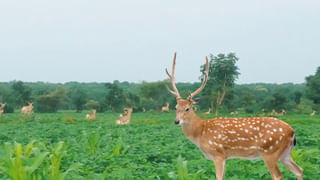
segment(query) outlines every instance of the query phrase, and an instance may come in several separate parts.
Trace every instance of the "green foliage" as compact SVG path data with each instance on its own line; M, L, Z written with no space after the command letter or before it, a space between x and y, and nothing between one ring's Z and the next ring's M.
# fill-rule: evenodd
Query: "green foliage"
M201 178L202 173L203 175L203 170L200 170L193 174L189 174L188 172L187 161L183 160L185 159L181 157L181 155L180 154L176 162L177 174L174 172L170 172L168 175L170 179L187 180L200 180Z
M51 163L49 168L48 168L50 171L50 179L55 180L63 180L66 175L71 169L66 170L68 171L62 172L61 173L62 158L67 154L66 149L66 144L63 142L59 142L51 148L50 149L50 153L51 151L49 158Z
M296 91L294 93L294 100L297 105L300 104L302 95L304 94L300 93L302 92Z
M2 174L7 176L14 180L36 180L40 179L59 180L63 180L68 173L72 170L75 170L75 164L65 171L61 171L62 162L62 158L66 155L66 146L64 142L59 142L51 147L46 147L43 143L39 143L32 141L24 146L19 143L5 143L0 150L0 169Z
M235 81L238 77L239 73L239 68L235 65L239 58L233 53L226 54L228 55L223 54L219 54L216 56L211 55L210 58L209 73L207 82L206 87L203 91L202 95L206 101L210 101L204 103L213 105L216 110L216 114L219 114L220 107L223 102L225 98L232 98L233 96L231 89L235 86ZM203 79L205 73L206 67L204 64L201 68L202 75L201 79Z
M298 113L302 113L306 114L306 113L310 114L312 111L314 105L312 101L307 99L303 100L299 105L298 104L295 110Z
M273 109L278 110L285 109L286 107L287 100L285 96L279 93L276 93L271 96L267 97L264 103L264 107L268 109L268 110L272 110Z
M97 133L92 133L94 134L90 134L88 138L88 145L90 149L91 154L94 155L96 154L96 150L99 146L100 145L99 141L100 139L100 135Z
M38 167L32 172L43 179L50 179L52 171L58 169L53 177L59 177L63 174L64 179L183 179L215 179L215 168L212 161L207 160L199 149L186 138L180 127L174 125L175 112L163 113L154 112L140 113L135 113L129 126L116 126L115 121L119 118L119 113L99 113L97 120L93 123L84 120L86 112L78 113L69 111L56 113L36 113L38 121L23 123L14 121L20 117L20 113L12 113L2 117L0 125L0 144L11 144L12 153L10 160L16 158L14 145L14 141L21 142L23 151L22 162L23 167L35 165L36 149L41 153L48 153ZM312 117L308 114L295 114L291 112L281 118L295 129L297 140L297 146L293 148L293 158L304 170L304 179L319 179L320 166L319 141L320 135L319 131L320 123L318 114ZM262 159L252 161L236 159L227 160L226 178L235 180L248 179L256 179L267 180L271 177ZM284 179L295 179L294 175L279 163ZM5 161L0 160L0 180L10 179L9 175L2 169ZM88 139L92 135L95 148L95 155L91 154ZM60 120L68 117L76 119L75 123L65 123ZM7 154L0 148L0 158ZM241 114L241 116L250 116L250 114ZM35 139L31 146L26 146ZM94 137L97 133L99 138ZM51 157L56 160L51 161ZM61 141L65 142L63 146Z
M34 146L34 141L24 147L18 143L10 144L12 143L4 143L1 149L0 158L1 159L0 166L2 172L14 180L20 180L39 179L40 174L36 171L41 165L48 154L47 152L41 152L39 148Z
M120 156L121 152L122 142L120 138L117 143L113 149L112 152L112 156L116 157L119 156Z
M88 97L86 91L84 91L84 90L77 87L74 88L69 90L69 97L70 97L73 104L74 105L77 112L81 112L83 109Z
M48 94L42 95L37 96L36 100L36 104L35 106L37 111L40 112L56 112L58 109L59 105L62 105L65 100L66 102L67 98L67 91L64 89L56 89L56 90Z
M83 83L71 82L63 84L57 83L58 84L40 82L34 83L22 83L31 90L31 99L37 100L38 97L47 95L58 89L67 89L66 98L56 108L60 110L73 110L76 108L72 99L72 95L71 91L83 91L88 96L85 99L89 100L84 107L90 109L97 109L98 113L107 110L112 110L110 103L106 98L110 91L109 85L116 84L122 91L122 95L120 101L116 101L118 108L116 111L122 111L122 107L132 107L134 112L142 111L143 108L147 110L159 110L164 106L166 102L170 102L170 109L174 108L176 101L174 96L167 92L164 86L171 83L167 81L132 83L115 81L107 86L103 83ZM272 98L275 93L281 94L288 100L284 104L284 109L289 110L296 110L299 102L307 101L305 96L306 88L305 84L294 84L290 83L282 84L270 84L258 83L256 84L248 84L236 85L232 88L227 89L227 93L221 106L222 111L228 111L243 110L248 113L256 113L261 111L261 109L269 109L265 107L267 100ZM13 93L12 86L16 81L5 83L0 83L0 102L10 105L10 112L14 109L21 109L22 104L16 104L15 97ZM200 110L208 110L209 106L214 106L215 101L212 101L218 93L206 94L205 91L212 91L207 85L200 94L201 99L199 104ZM194 83L177 83L176 84L182 97L186 97L200 86L200 82ZM43 111L49 112L53 110L46 110L49 109L46 104L43 106L36 103L35 104L35 112L39 112L38 108L46 109ZM317 110L320 106L314 104L313 108ZM79 109L83 108L82 103L81 101ZM278 112L282 109L276 109ZM300 91L302 95L300 98Z
M90 100L84 105L88 108L86 109L95 109L100 112L101 112L101 107L99 102L94 100Z
M152 82L150 83L146 82L142 82L142 83L139 87L139 94L142 100L141 106L148 110L151 109L155 110L159 109L172 97L171 94L169 94L165 88L165 85L168 84L168 81L159 81L157 82Z
M106 84L107 88L109 89L109 93L107 95L105 99L105 103L107 107L113 111L121 111L124 106L125 100L126 100L125 97L124 90L116 83L112 83L114 84Z
M14 111L14 107L10 104L6 104L5 108L4 109L4 113L13 113Z
M27 86L21 81L17 81L12 84L12 88L13 92L14 101L16 104L21 106L31 101L31 89Z
M314 103L318 105L320 104L320 67L318 67L316 72L315 75L311 75L307 77L306 76L306 80L307 84L306 83L307 89L306 94L309 99L313 100Z

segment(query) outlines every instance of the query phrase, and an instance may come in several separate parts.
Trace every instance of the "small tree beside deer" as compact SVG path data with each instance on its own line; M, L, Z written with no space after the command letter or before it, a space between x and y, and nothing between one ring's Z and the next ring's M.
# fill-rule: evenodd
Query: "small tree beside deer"
M205 104L211 104L211 109L215 109L216 116L219 116L222 104L225 100L227 94L232 92L229 90L235 85L235 81L240 73L238 72L239 68L235 65L238 59L234 53L230 53L226 55L224 54L219 54L216 56L211 55L209 65L209 74L207 78L207 85L206 83L207 88L203 90L202 94L204 101L211 101ZM206 65L202 65L201 70L202 74L201 79L205 78Z

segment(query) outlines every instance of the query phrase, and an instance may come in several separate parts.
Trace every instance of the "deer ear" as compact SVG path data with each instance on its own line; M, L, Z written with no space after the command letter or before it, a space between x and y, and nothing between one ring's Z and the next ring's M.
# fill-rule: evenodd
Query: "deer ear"
M200 100L200 98L196 98L193 100L193 104L197 104Z

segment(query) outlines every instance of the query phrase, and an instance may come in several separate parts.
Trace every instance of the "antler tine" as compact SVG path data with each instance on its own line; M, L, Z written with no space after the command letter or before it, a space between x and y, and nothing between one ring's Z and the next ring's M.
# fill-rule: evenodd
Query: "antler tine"
M171 81L172 86L174 91L170 90L168 86L166 86L167 90L172 94L176 96L177 100L179 98L181 98L177 88L174 81L175 66L176 62L176 51L174 54L173 63L171 76L167 69L166 67L166 72L169 77Z
M206 70L204 79L201 86L197 90L190 94L188 98L191 99L204 88L207 81L208 74L209 70L209 61L207 55L206 57Z

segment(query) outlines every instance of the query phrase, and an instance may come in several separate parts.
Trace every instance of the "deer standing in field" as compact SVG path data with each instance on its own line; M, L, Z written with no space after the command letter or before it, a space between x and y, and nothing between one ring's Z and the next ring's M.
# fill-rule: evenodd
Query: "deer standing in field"
M283 116L287 114L285 113L287 113L285 109L281 109L283 110L279 113L276 113L277 116Z
M276 113L275 109L271 109L273 110L269 113L268 112L268 116L276 116L277 115L277 111Z
M132 112L132 108L124 108L124 113L120 115L120 119L115 122L119 125L122 125L130 123L131 119Z
M166 103L166 106L163 106L161 112L169 112L169 103Z
M288 124L278 119L271 117L258 117L236 118L218 118L206 120L200 118L194 113L192 106L197 102L192 98L201 91L205 86L207 80L209 68L208 58L206 56L206 72L201 86L187 97L187 99L183 99L180 95L174 81L174 77L176 60L176 54L175 52L173 62L172 72L170 75L166 68L166 72L170 79L173 90L166 86L167 90L172 94L176 96L177 105L176 106L176 118L174 123L181 126L184 133L187 138L200 148L203 153L209 160L213 160L216 170L216 180L223 180L224 176L226 160L233 158L256 159L262 157L271 175L274 180L281 180L283 177L278 166L278 160L288 168L299 180L303 179L302 175L303 171L291 158L291 149L296 143L296 139L294 131Z
M265 109L262 109L259 114L259 116L265 116Z
M314 109L311 114L310 115L310 116L314 116L316 113L316 111Z
M96 118L96 109L93 109L91 113L90 114L86 114L86 119L91 120L95 120Z
M238 115L238 111L234 111L229 114L231 115Z
M1 117L4 112L4 109L6 104L1 104L0 109L0 115Z
M33 107L33 103L28 103L28 105L27 106L23 106L21 110L21 113L24 115L28 115L32 113L34 105Z

